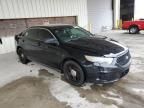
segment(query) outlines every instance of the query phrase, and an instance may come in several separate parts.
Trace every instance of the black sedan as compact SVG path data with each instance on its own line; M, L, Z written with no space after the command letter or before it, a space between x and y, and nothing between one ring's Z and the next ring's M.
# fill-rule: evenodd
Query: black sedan
M77 86L81 86L82 85L86 82L99 83L97 84L103 83L101 84L108 83L112 83L119 80L121 78L126 75L129 71L130 66L131 62L131 57L128 48L122 45L116 41L112 39L105 37L91 34L91 33L82 28L77 26L65 25L54 25L52 26L39 26L31 27L19 34L15 36L15 39L17 43L17 53L19 57L21 62L24 64L28 63L30 61L37 61L43 64L44 64L60 69L63 74L64 72L64 76L67 81L72 84Z

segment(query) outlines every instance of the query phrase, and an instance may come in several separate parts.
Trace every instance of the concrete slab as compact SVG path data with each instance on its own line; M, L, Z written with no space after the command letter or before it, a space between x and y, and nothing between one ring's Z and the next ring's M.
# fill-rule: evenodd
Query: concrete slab
M108 32L101 33L99 34L105 35L111 38L113 38L125 44L127 44L130 49L133 58L130 73L120 81L114 84L104 85L87 84L83 87L75 87L69 84L63 80L63 76L55 70L44 66L38 63L32 62L27 65L24 65L19 62L16 53L11 53L0 55L0 108L55 108L59 107L60 108L129 108L127 107L136 108L143 108L144 104L144 55L144 43L143 45L144 38L144 34L132 35L127 34L125 31L112 31Z

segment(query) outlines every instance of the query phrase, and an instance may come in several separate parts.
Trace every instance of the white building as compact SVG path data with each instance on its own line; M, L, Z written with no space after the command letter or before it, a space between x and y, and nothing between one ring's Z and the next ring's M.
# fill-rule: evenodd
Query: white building
M112 0L88 0L88 20L92 30L90 30L94 33L101 31L103 31L107 29L112 29L113 25L113 11Z
M115 6L117 2L114 2L114 9L112 9L112 0L0 0L0 37L2 41L2 45L0 42L0 54L5 53L7 53L15 50L15 46L14 35L22 31L28 27L37 25L60 24L64 23L65 24L69 24L78 25L82 27L90 30L94 33L102 31L106 28L112 29L113 25L113 18L115 22L118 18L118 14L116 14L114 18L113 16L113 12L116 13L116 8ZM113 1L117 1L119 0L115 0Z
M135 21L137 19L144 19L144 0L135 0L135 6L134 13L134 17Z

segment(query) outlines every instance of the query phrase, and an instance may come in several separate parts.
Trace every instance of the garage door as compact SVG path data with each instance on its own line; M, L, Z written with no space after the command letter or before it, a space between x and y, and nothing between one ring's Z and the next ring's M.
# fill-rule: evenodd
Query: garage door
M13 51L15 51L15 46L14 35L19 33L24 30L28 27L35 26L43 25L56 24L66 24L77 25L76 17L72 16L68 17L57 17L43 18L39 18L23 19L10 19L0 20L0 54L7 53Z
M12 36L24 30L28 27L41 25L56 24L68 24L77 25L76 17L75 16L71 16L69 17L55 17L43 18L39 18L23 19L12 19L4 20L0 20L0 37L8 36Z
M102 31L106 29L111 29L112 27L113 22L112 11L112 0L89 0L88 5L88 16L89 22L92 26L92 32L95 33Z

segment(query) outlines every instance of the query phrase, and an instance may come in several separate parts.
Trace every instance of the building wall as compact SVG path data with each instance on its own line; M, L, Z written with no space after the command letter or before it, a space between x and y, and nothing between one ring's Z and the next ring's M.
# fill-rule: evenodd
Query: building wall
M81 26L86 26L87 24L87 0L0 0L0 19L22 18L26 18L43 17L51 17L68 16L78 16L78 24Z
M12 51L15 51L15 44L14 37L10 36L12 37L3 37L2 40L2 44L0 44L0 54L8 53Z
M137 19L143 18L144 20L144 0L135 0L135 8L134 17L135 21Z
M92 31L94 33L101 32L99 31L104 31L106 29L111 29L113 25L112 9L112 0L88 0L88 20L91 25Z
M56 17L73 16L77 16L77 21L79 26L86 28L87 28L88 24L87 4L87 0L0 0L0 20L9 19L29 18L34 18L51 17ZM1 45L0 43L0 54L3 53L7 53L15 50L14 43L14 37L12 36L7 37L3 36L2 38L3 44Z

